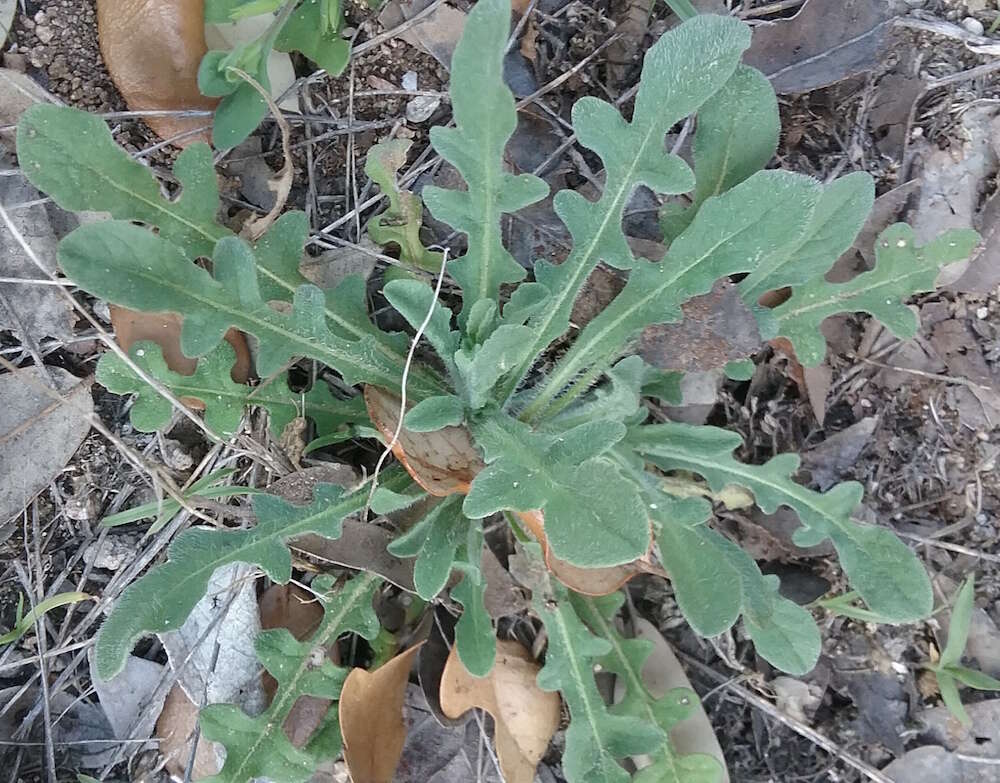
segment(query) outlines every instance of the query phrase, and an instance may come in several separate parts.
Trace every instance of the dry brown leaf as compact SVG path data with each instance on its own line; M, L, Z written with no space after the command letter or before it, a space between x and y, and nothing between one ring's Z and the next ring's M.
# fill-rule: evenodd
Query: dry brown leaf
M403 714L403 706L414 655L421 648L419 644L401 653L373 672L358 668L352 669L345 680L339 702L339 717L344 743L344 755L353 783L392 783L406 738L406 725Z
M184 779L190 758L194 734L198 719L198 707L188 698L180 684L175 684L168 694L156 724L155 735L159 740L159 750L165 761L166 770L176 779ZM197 781L217 774L221 766L216 756L213 743L201 738L197 746L190 780Z
M102 55L112 79L131 110L213 110L218 100L202 96L198 89L196 72L207 49L204 29L204 0L97 0L99 42ZM161 138L169 139L212 124L209 117L151 117L143 118ZM207 131L178 138L174 143L182 147L197 141L209 141L211 135Z
M667 577L666 573L652 562L649 555L634 562L614 567L586 569L577 567L554 556L548 548L544 527L544 516L541 511L518 512L516 515L529 529L542 546L546 564L553 575L564 585L581 594L595 596L607 595L616 591L631 579L641 573L649 573Z
M184 355L180 347L182 319L174 313L153 313L137 311L111 304L109 309L116 340L127 353L137 341L149 340L160 346L168 368L183 375L191 375L195 370L197 360ZM251 359L245 335L231 328L224 337L236 351L236 361L231 371L233 382L246 383L250 373ZM204 406L200 400L185 398L184 403L200 411Z
M460 426L452 426L428 433L414 433L403 427L392 450L395 456L418 484L433 496L445 496L457 493L467 494L474 478L485 466L467 428ZM391 441L399 421L400 398L388 391L370 385L365 387L364 396L370 418L387 443Z
M530 783L534 780L535 770L560 722L561 712L558 693L542 691L535 680L541 668L526 648L514 641L498 640L495 666L487 677L477 678L469 674L459 659L455 646L450 652L441 678L440 699L441 709L448 718L456 719L472 708L480 708L490 713L495 720L495 738L497 754L503 776L507 783Z
M745 62L759 69L770 79L776 91L781 94L808 92L868 70L878 62L889 27L890 5L883 0L844 0L838 3L827 0L808 0L794 17L755 27L752 45L745 57Z

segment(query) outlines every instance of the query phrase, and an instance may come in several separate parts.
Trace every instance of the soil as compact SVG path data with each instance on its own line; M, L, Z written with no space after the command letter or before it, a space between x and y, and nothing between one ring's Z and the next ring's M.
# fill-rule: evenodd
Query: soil
M1000 298L997 291L972 295L944 290L912 300L923 325L910 347L926 343L955 354L953 366L914 370L894 352L880 352L890 341L860 315L835 319L831 328L830 385L823 412L810 400L795 360L773 345L759 351L749 381L726 381L703 419L739 432L746 442L741 457L757 464L788 450L804 453L803 481L856 480L866 487L862 514L907 536L938 580L940 605L967 573L976 572L976 605L1000 628L1000 432L970 386L957 381L961 359L1000 375ZM996 72L922 95L909 123L910 103L887 105L916 78L945 78L985 62L957 40L914 30L895 30L879 63L863 74L803 95L781 98L782 132L777 164L825 180L856 169L871 173L881 195L909 177L907 151L918 138L944 150L962 147L960 116L973 103L1000 99ZM321 230L376 192L362 170L367 149L391 135L412 139L411 166L427 148L429 127L451 119L446 99L424 122L406 121L406 75L414 71L419 91L445 91L450 73L430 54L394 38L356 58L341 77L309 79L300 92L300 108L363 129L323 136L336 126L293 124L294 183L288 206L307 210L319 244L360 241L359 231L378 205L323 236ZM821 612L825 654L816 670L801 679L816 697L800 719L852 756L878 769L922 742L919 716L941 700L919 669L940 652L945 624L939 617L913 627L876 625ZM863 774L725 686L732 681L781 704L777 675L738 631L710 642L695 636L684 623L667 583L643 577L630 583L630 599L687 659L689 675L721 740L734 783L813 781L861 783ZM70 463L4 541L0 527L0 629L12 627L22 586L13 563L24 564L46 590L118 594L124 573L93 564L93 544L115 536L100 526L101 517L155 498L154 484L102 436L93 431ZM570 106L584 94L612 100L637 81L639 57L625 64L611 87L606 55L588 58L621 20L615 3L539 1L529 29L532 42L522 77L526 95L571 70L573 75L523 112L538 123L510 155L519 171L538 165L562 138ZM25 2L4 50L4 65L21 70L69 104L100 114L127 109L101 62L91 0L60 0L46 3ZM93 386L101 420L124 445L155 463L179 484L214 467L239 468L230 481L264 486L278 476L284 455L259 416L241 450L213 451L193 426L180 420L164 437L135 432L128 420L129 401ZM766 572L780 574L787 594L804 603L847 588L834 557L794 553L780 519L736 511L721 515L719 525L753 552ZM104 610L84 605L44 621L60 649L47 672L49 685L92 699L85 654ZM223 194L231 220L262 207L254 199L263 179L281 167L281 146L274 124L265 121L250 152L234 151L223 163ZM550 163L544 174L583 191L600 176L600 160L576 146ZM33 682L39 652L30 635L0 656L0 688ZM906 0L928 17L960 25L971 16L989 28L998 14L983 3ZM38 745L0 747L17 780L43 780L47 762ZM83 343L49 349L45 358L84 377L91 372L97 349ZM111 779L166 780L154 752L120 762ZM131 152L147 149L160 141L143 123L130 119L115 123L116 139ZM381 32L378 14L363 3L348 3L346 24L364 41ZM323 458L369 467L379 453L367 441L329 448ZM654 202L639 194L631 233L657 240ZM3 355L21 367L32 361L14 333L0 333ZM655 3L642 44L665 29L669 13L666 4ZM72 748L58 748L59 775L76 778ZM141 543L149 562L166 546L167 535ZM155 169L168 167L175 153L162 149L149 158ZM436 166L416 184L449 177L448 166ZM252 158L267 163L252 176L237 166ZM963 691L967 704L991 698L990 692ZM152 660L166 660L156 643L142 651ZM429 239L443 240L448 232L430 222ZM559 238L546 237L542 248L557 256ZM994 193L995 181L982 183L981 202ZM294 60L299 76L311 73L308 62ZM731 3L744 11L767 3Z

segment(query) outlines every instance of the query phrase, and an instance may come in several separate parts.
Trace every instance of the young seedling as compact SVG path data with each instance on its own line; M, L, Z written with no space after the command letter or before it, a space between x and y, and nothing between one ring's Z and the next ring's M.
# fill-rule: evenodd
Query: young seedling
M906 298L933 288L940 266L965 258L979 241L974 231L950 230L922 247L906 224L891 225L875 241L875 267L845 283L828 283L823 275L852 243L873 204L874 186L867 174L855 173L826 184L796 173L767 169L778 137L777 99L764 75L740 63L751 29L733 17L697 15L665 33L648 51L629 119L605 100L585 96L574 105L571 122L578 141L603 163L607 178L595 201L567 189L554 194L554 208L572 236L572 250L561 264L537 261L530 276L503 245L501 224L506 215L546 198L548 186L535 176L509 172L504 151L518 121L512 94L501 79L511 15L508 0L480 0L472 9L452 62L450 91L454 126L432 128L431 144L465 179L464 189L425 188L421 196L433 216L466 236L468 250L446 266L461 295L439 300L428 283L413 277L388 281L380 292L436 356L407 364L411 335L384 331L368 317L365 281L352 276L327 291L310 284L298 270L309 229L303 213L287 212L253 245L215 221L219 203L209 148L194 144L179 156L174 170L182 195L167 201L150 172L115 146L102 120L64 107L36 106L23 115L17 149L28 179L65 209L110 211L113 220L81 226L58 249L62 271L80 288L120 306L182 315L181 348L203 362L191 379L173 377L150 355L141 366L178 394L197 396L221 431L232 432L242 404L262 405L277 418L289 412L280 377L267 395L243 394L226 375L220 342L230 327L255 337L257 372L270 379L301 358L319 362L365 393L345 401L315 387L304 410L323 438L349 430L379 433L401 463L381 473L377 492L320 485L311 504L297 507L269 494L253 496L254 527L188 530L174 540L166 559L125 591L101 629L96 644L96 669L105 680L118 673L139 636L178 628L204 593L213 571L232 562L250 563L281 584L293 575L287 540L307 532L338 538L345 518L369 506L378 514L413 505L425 514L389 547L397 557L414 559L414 590L428 602L448 596L463 609L454 633L457 657L471 675L488 675L496 654L496 633L486 603L483 521L505 511L531 568L532 612L545 626L548 643L537 685L560 694L570 714L562 766L570 783L629 780L622 758L643 755L652 761L635 780L711 783L723 774L716 760L677 753L669 733L695 703L690 691L655 699L637 680L650 645L621 637L614 624L622 584L639 572L669 576L677 603L694 630L705 637L723 633L739 621L761 657L792 675L810 671L820 654L820 634L810 612L779 594L777 576L764 576L751 556L711 525L714 501L794 510L801 522L793 541L804 547L831 540L853 593L884 623L912 623L929 615L933 599L925 568L889 529L853 520L864 490L852 481L819 493L793 480L801 460L788 452L756 465L736 459L740 436L716 427L650 421L649 400L673 397L679 377L648 366L632 349L644 328L682 320L682 304L731 279L763 338L786 337L803 363L817 364L827 350L819 325L831 314L862 311L905 339L918 328ZM633 255L621 226L626 204L639 185L689 203L663 216L666 256L655 263ZM571 310L589 276L602 261L628 277L622 292L582 328L571 323ZM281 769L230 765L227 781L262 774L281 781L302 781L338 744L330 742ZM105 356L98 370L112 388L137 393L155 415L159 405L125 363ZM694 167L664 149L665 135L694 115ZM238 753L248 739L227 734L226 724L262 732L259 722L227 714L204 733ZM598 665L623 677L627 694L614 708L604 703L592 674ZM372 226L421 266L419 236L380 221ZM373 150L373 171L389 183L395 159ZM414 219L413 202L388 190L403 223ZM771 310L759 305L763 293L788 288L788 300ZM399 411L406 367L408 410ZM333 700L338 684L314 685ZM151 428L165 423L151 414L142 421Z

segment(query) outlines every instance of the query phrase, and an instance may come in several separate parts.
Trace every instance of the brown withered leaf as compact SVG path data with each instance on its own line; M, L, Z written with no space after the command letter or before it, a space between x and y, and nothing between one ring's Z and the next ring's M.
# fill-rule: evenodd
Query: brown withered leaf
M745 358L761 347L761 339L755 317L740 296L736 286L725 280L718 280L710 293L692 298L682 305L684 317L680 322L647 326L641 333L638 353L648 363L660 369L691 372L721 367L730 361Z
M542 546L546 564L552 574L564 585L581 594L595 596L607 595L616 591L631 579L641 573L649 573L667 577L666 573L652 562L649 555L634 562L613 567L586 569L575 566L554 556L548 547L544 527L544 516L541 511L516 512L518 519L524 523Z
M165 761L165 766L168 772L177 779L184 779L190 759L198 718L198 708L188 697L179 683L176 683L168 694L156 724L155 735L159 740L159 750ZM217 774L221 766L215 751L215 744L200 737L196 750L190 780L197 781Z
M497 754L503 776L507 783L532 783L536 768L559 724L561 715L560 700L557 693L543 691L537 686L536 677L541 668L525 647L514 641L498 640L495 666L487 677L477 678L469 674L457 656L457 649L453 647L446 662L441 681L440 696L441 709L448 718L457 718L472 708L480 708L491 714L495 722L495 739Z
M160 346L168 368L183 375L191 375L195 370L198 360L184 355L180 347L182 319L174 313L153 313L137 311L115 305L109 305L111 320L117 342L127 353L136 342L148 340ZM251 358L245 335L234 329L229 329L224 337L236 351L236 360L230 374L233 382L246 383L250 372ZM185 398L184 403L200 411L204 406L201 400Z
M457 493L467 494L472 481L485 466L467 428L460 426L453 426L429 433L414 433L403 427L392 450L395 456L418 484L433 496L445 496ZM383 389L369 385L365 387L364 396L370 418L387 443L391 441L399 421L400 397Z
M808 0L794 17L755 27L752 45L744 59L747 64L759 69L768 77L778 94L801 93L824 87L868 70L877 63L889 30L890 4L882 0Z
M405 651L374 671L369 671L359 668L352 669L345 680L339 702L339 719L344 742L344 755L353 783L392 783L406 738L406 724L402 713L412 662L421 645L417 645Z
M213 110L218 101L200 94L197 83L197 71L202 58L207 51L204 28L204 0L97 0L99 42L102 55L112 79L131 110ZM189 132L173 143L182 147L197 141L210 141L208 131L195 134L191 132L211 124L210 117L149 116L143 119L160 136L166 140Z

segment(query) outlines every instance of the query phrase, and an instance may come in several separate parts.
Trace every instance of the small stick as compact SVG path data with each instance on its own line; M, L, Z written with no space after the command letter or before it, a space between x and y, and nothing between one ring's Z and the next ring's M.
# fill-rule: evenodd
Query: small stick
M373 471L371 478L371 485L364 509L361 517L362 521L366 519L370 510L372 499L377 487L379 474L385 462L397 442L402 429L407 406L407 381L417 346L433 315L445 274L448 257L447 247L443 254L431 304L411 343L403 370L401 384L400 408L396 427L391 439L386 445Z

